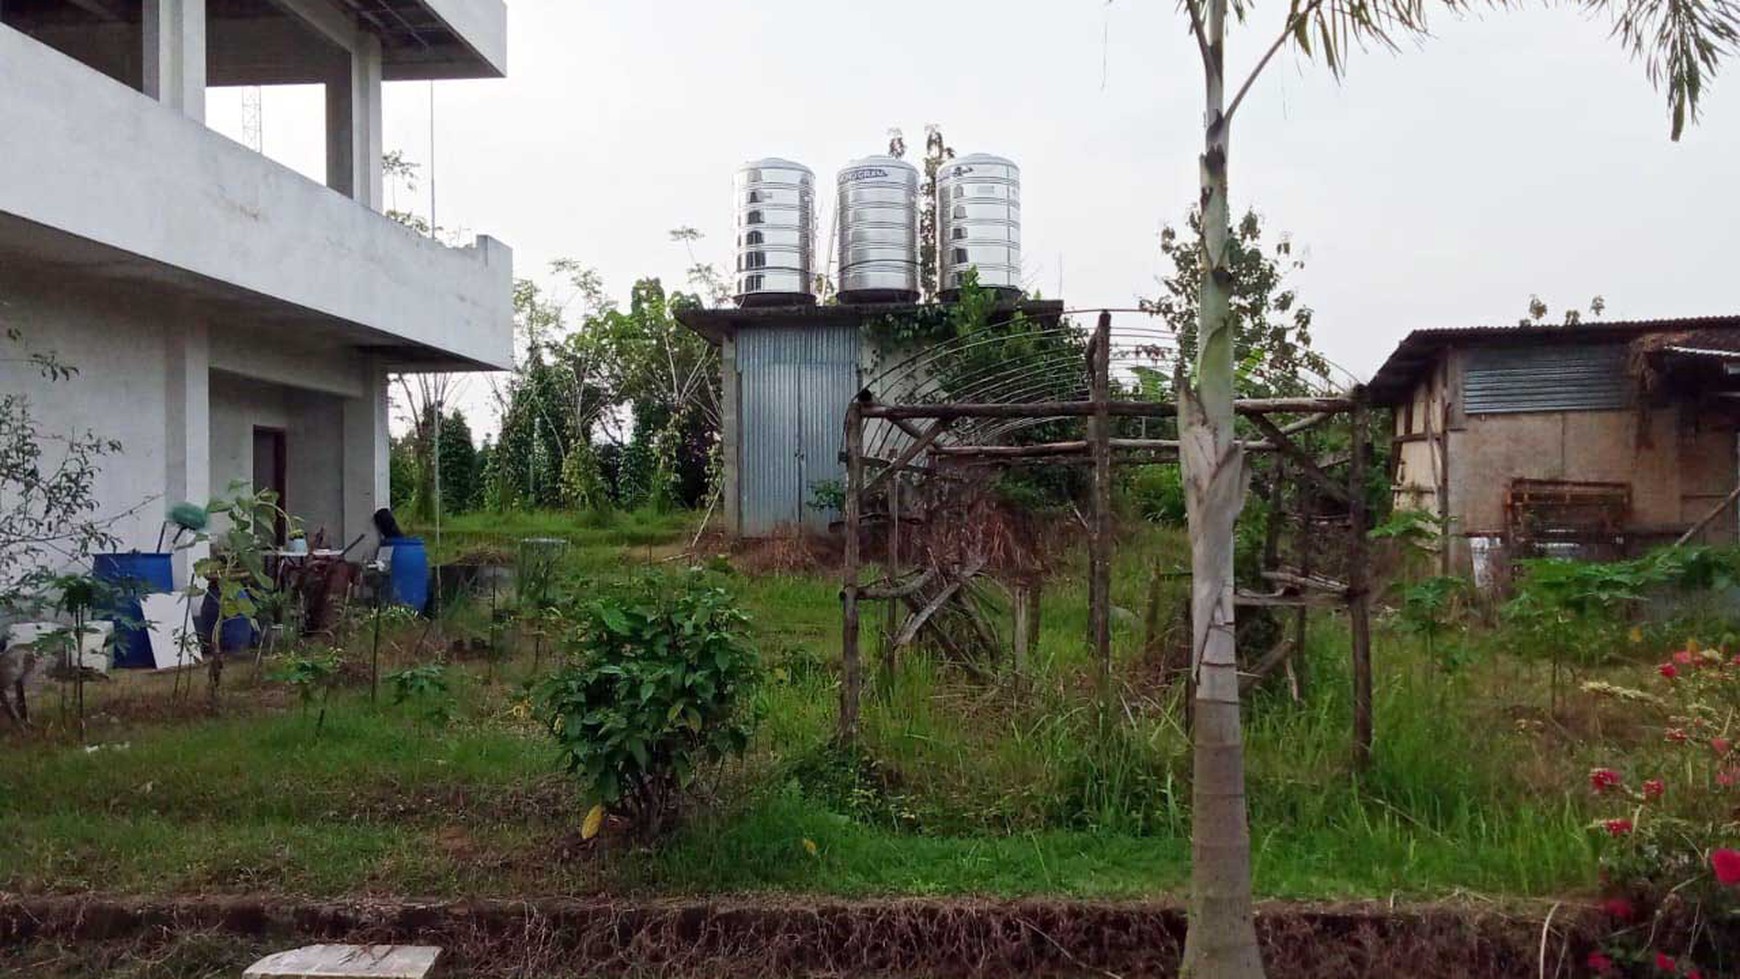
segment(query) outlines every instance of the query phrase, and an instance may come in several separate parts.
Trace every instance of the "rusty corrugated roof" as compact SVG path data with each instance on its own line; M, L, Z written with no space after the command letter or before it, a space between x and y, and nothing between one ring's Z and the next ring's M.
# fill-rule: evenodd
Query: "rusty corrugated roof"
M1644 335L1679 331L1702 338L1701 348L1740 351L1740 314L1666 319L1597 321L1568 325L1529 324L1525 325L1452 327L1415 330L1402 340L1367 386L1374 404L1399 404L1415 386L1421 373L1427 369L1444 350L1472 346L1573 343L1627 342ZM1709 347L1714 342L1728 346ZM1689 345L1676 339L1676 345Z

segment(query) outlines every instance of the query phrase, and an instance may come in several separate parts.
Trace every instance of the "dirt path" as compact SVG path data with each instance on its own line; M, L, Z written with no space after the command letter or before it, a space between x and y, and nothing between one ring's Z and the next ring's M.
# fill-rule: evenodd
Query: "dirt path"
M400 901L310 902L268 897L218 897L163 900L0 896L0 970L20 969L42 976L110 975L179 976L234 974L256 954L312 941L413 942L444 945L455 977L612 975L685 977L870 976L950 977L1075 976L1161 977L1174 975L1184 935L1184 916L1176 905L1148 903L944 900L841 901L832 899L746 898L699 900L422 903ZM1505 908L1471 903L1421 905L1269 903L1260 909L1259 928L1271 979L1523 977L1539 975L1546 905ZM1562 907L1553 912L1545 947L1547 976L1579 976L1598 921L1587 909Z

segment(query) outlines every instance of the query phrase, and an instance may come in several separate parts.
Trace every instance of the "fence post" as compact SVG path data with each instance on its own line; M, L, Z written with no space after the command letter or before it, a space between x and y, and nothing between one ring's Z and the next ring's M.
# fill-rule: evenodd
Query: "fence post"
M1101 311L1089 348L1092 413L1089 422L1089 441L1093 464L1092 499L1092 518L1090 534L1090 620L1093 646L1098 659L1102 683L1109 680L1111 673L1110 599L1111 547L1111 495L1112 479L1110 399L1110 312Z
M859 553L863 482L863 421L860 401L855 399L846 407L845 436L847 459L847 481L844 504L844 553L841 594L843 631L842 638L842 680L838 738L843 746L853 746L857 736L862 680L859 613L860 557Z
M1366 485L1369 421L1366 392L1362 386L1353 392L1351 455L1349 475L1350 546L1348 580L1354 697L1354 756L1356 767L1362 771L1370 765L1373 748L1373 725L1371 641L1369 610L1370 574L1367 542L1369 525Z

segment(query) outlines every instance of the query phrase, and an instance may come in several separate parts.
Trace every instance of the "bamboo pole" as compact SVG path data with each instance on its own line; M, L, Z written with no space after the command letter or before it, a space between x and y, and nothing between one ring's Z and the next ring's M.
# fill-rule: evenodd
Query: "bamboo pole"
M1350 530L1348 581L1349 611L1352 639L1354 718L1354 755L1356 767L1362 771L1370 766L1373 747L1373 716L1368 547L1369 518L1365 483L1367 469L1368 415L1364 390L1358 389L1352 414L1352 453L1348 482Z
M889 420L926 419L1088 417L1096 413L1097 405L1091 400L1020 403L971 403L896 405L867 405L862 410L863 417ZM1306 398L1245 399L1235 403L1234 408L1240 414L1253 417L1271 414L1309 414L1344 413L1353 410L1352 402L1345 398ZM1171 402L1111 401L1107 410L1111 415L1119 417L1171 417L1177 415L1177 405Z
M847 483L844 507L845 534L841 597L842 607L842 679L838 737L842 745L851 746L856 742L861 694L862 674L859 645L860 638L859 617L860 566L859 541L863 484L863 420L861 403L855 399L847 407L845 422L845 439L847 454Z

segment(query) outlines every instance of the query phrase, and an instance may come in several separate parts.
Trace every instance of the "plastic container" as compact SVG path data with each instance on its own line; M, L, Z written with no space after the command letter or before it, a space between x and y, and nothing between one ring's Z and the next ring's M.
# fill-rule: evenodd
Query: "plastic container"
M122 594L97 612L100 617L115 623L114 666L118 668L153 668L155 664L138 597L145 594L174 592L172 554L132 552L113 554L98 554L93 557L92 575L97 579L115 585Z
M421 613L427 607L429 595L429 567L424 541L419 537L384 538L382 546L392 548L386 583L387 589L386 599L390 603L409 607Z

